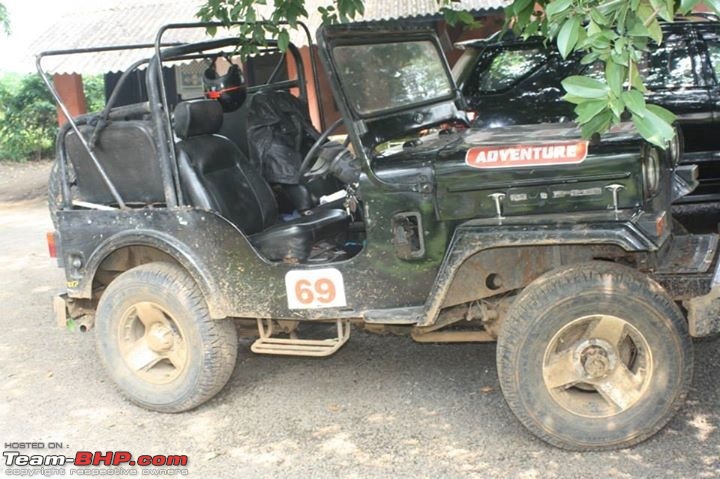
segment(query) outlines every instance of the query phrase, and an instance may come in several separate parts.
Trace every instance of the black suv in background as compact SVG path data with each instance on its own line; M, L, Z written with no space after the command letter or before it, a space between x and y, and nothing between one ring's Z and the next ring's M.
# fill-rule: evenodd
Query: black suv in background
M698 14L663 26L665 36L662 45L652 47L640 65L649 91L649 102L663 106L678 115L679 144L683 163L698 164L700 168L700 185L695 192L680 201L688 203L720 201L720 23L715 15ZM477 126L490 128L515 124L567 122L574 118L573 105L563 100L562 79L572 75L586 75L599 78L603 76L603 64L581 65L579 54L563 59L557 50L545 47L542 39L534 38L523 40L508 33L503 36L499 34L484 40L466 42L458 46L466 50L454 69L454 74L470 109L476 113Z

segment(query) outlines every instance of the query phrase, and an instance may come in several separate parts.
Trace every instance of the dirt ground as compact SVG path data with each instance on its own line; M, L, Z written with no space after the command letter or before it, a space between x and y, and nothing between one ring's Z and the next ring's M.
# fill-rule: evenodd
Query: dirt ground
M171 415L151 413L129 404L116 393L97 361L93 333L73 333L56 328L51 315L51 296L62 288L63 276L47 255L43 234L51 228L43 198L21 192L16 184L20 179L41 176L10 167L14 180L6 175L5 165L0 165L0 197L11 198L0 204L0 301L4 306L0 320L0 438L1 442L61 441L68 452L121 450L139 454L188 454L190 477L209 478L287 477L291 478L440 477L527 478L648 477L687 478L720 477L720 341L696 342L695 379L687 405L661 434L632 449L606 453L569 453L550 447L531 436L515 419L502 399L496 375L494 345L420 345L403 338L374 336L355 331L348 345L332 358L321 360L262 357L251 354L248 342L243 342L235 371L228 385L216 398L193 412ZM45 186L31 182L33 189L43 190Z
M0 162L0 203L9 203L28 200L39 199L43 197L47 194L47 182L52 162L44 160L24 163Z

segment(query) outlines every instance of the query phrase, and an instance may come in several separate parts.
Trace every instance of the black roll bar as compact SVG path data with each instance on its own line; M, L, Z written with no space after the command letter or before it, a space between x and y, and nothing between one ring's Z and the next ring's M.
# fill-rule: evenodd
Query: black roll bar
M184 45L162 49L164 35L170 30L185 30L203 28L230 28L234 26L245 25L249 22L238 21L225 23L219 22L207 22L179 23L164 25L158 32L155 42L155 57L150 63L146 82L153 120L155 124L157 135L156 143L160 154L164 179L167 172L171 174L170 182L175 187L173 192L166 186L167 205L171 207L184 204L180 182L176 154L172 141L173 137L171 113L169 107L164 77L162 71L163 55L171 56L180 55L194 51L202 50L203 43L207 45L206 49L215 49L227 46L224 39ZM302 23L297 23L303 30L307 38L310 51L315 90L321 116L321 125L324 129L324 115L320 98L319 80L317 76L317 67L312 46L312 38L308 28ZM294 44L289 48L296 61L299 79L303 93L307 99L307 89L301 56ZM239 43L241 39L236 39L235 44ZM289 25L286 21L280 25ZM153 78L158 85L153 84Z
M68 179L68 161L64 143L64 135L71 129L75 132L116 202L121 209L126 209L127 205L95 154L94 149L98 134L110 119L140 112L149 112L153 119L163 181L163 187L167 206L172 208L184 203L180 186L173 138L172 125L162 67L163 61L182 60L189 54L231 46L237 46L243 39L232 37L193 43L163 43L162 38L168 30L239 26L248 22L233 22L226 24L218 22L182 23L165 25L159 31L153 44L135 44L49 51L42 52L36 56L36 67L43 81L68 121L58 132L58 159L62 181L61 190L61 204L64 209L70 207L71 196ZM122 74L103 111L98 114L83 115L74 119L56 89L49 75L43 70L42 61L46 57L143 49L154 49L155 55L148 59L143 59L134 63ZM112 108L118 97L120 88L139 67L148 63L146 83L149 101L117 112ZM297 22L307 38L316 97L319 108L321 126L324 130L325 117L322 105L317 63L317 52L314 48L310 32L305 24ZM284 88L299 88L303 97L308 98L307 83L301 55L297 47L291 43L288 50L297 63L297 80L281 82ZM97 123L89 142L82 134L78 126ZM273 72L270 82L278 76L285 58L283 58ZM266 46L277 47L277 41L268 39ZM263 90L265 85L251 88L251 90ZM199 58L203 55L190 55L194 58Z
M79 140L88 153L93 163L110 192L120 208L125 210L126 204L102 166L90 145L79 130L79 126L62 100L49 76L44 70L42 66L43 59L49 57L92 53L148 49L153 48L155 44L135 44L133 45L126 45L50 51L45 51L36 55L36 68L43 81L67 120L67 125L75 131ZM66 155L63 148L60 148L59 157L60 174L63 181L61 188L63 207L69 207L70 192L67 177ZM68 129L61 128L60 133L67 133ZM83 123L87 122L86 118Z

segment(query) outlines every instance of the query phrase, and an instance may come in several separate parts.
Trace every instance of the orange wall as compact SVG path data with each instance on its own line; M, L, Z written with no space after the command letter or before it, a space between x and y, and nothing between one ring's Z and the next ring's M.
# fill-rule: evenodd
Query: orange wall
M54 85L60 97L73 117L87 113L87 104L84 92L82 76L75 74L64 74L62 75L54 75L53 78ZM67 120L58 106L57 111L59 125L63 125Z
M305 46L300 49L308 91L308 101L311 118L316 128L321 132L341 116L335 107L328 76L319 57L319 53L316 46L309 47ZM287 59L289 79L297 78L297 66L292 55L288 54ZM311 47L313 55L316 59L316 63L318 72L319 92L316 90L313 78L311 55ZM321 121L320 109L322 106L325 117L324 126ZM293 90L293 94L297 95L300 93Z

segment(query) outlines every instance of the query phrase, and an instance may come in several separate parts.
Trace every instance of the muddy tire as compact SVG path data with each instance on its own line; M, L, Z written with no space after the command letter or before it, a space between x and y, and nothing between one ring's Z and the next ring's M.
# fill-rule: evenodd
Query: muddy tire
M685 320L679 308L658 284L632 269L611 263L591 262L558 269L539 278L520 294L509 310L498 343L497 352L498 374L506 401L519 420L536 436L558 447L579 451L623 448L641 442L663 428L684 402L692 377L692 345Z
M191 278L180 267L167 263L150 263L131 269L117 277L108 287L100 299L96 317L96 348L108 374L127 398L145 408L156 411L173 413L193 409L216 395L228 381L234 368L237 354L237 336L233 322L229 320L212 320L203 296Z

